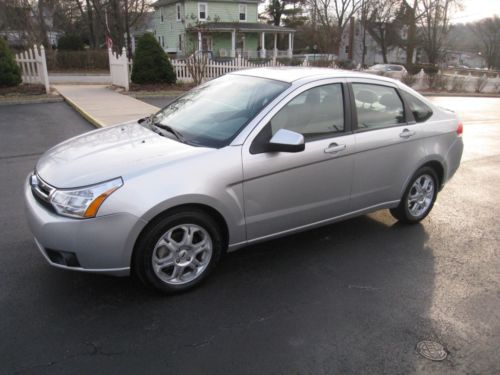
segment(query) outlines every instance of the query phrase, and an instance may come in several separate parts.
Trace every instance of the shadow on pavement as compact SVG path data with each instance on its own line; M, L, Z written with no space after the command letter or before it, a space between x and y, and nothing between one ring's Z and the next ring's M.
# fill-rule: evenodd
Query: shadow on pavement
M423 225L403 226L395 223L385 211L250 247L228 255L205 284L192 292L172 297L163 297L144 288L132 279L72 273L54 270L38 262L33 272L41 273L37 283L27 281L26 287L34 289L36 310L20 311L25 326L36 339L35 343L23 335L8 336L22 348L28 340L36 347L30 351L30 362L43 363L42 357L53 361L63 370L78 366L102 366L103 370L154 370L166 365L174 372L193 373L327 373L406 372L416 370L415 361L422 361L414 351L416 342L432 335L432 323L425 318L432 298L434 272L432 250L426 247L427 235ZM45 355L47 343L57 343Z

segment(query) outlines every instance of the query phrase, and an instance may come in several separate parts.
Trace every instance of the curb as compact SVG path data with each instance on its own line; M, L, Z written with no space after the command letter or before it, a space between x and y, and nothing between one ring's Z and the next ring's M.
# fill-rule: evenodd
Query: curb
M78 105L73 101L67 97L61 95L64 99L65 103L66 102L74 109L83 117L89 122L97 128L101 128L105 126L105 124L95 118Z
M128 94L123 94L132 97L136 99L140 99L157 98L176 98L184 94L185 93L173 94L168 95L164 94L158 94L150 93L152 94L146 93L147 94L142 94L126 93Z
M26 99L28 98L22 99L4 100L0 100L0 106L11 105L37 104L51 103L55 103L62 102L64 101L63 97L59 96L58 97L50 98L42 98Z

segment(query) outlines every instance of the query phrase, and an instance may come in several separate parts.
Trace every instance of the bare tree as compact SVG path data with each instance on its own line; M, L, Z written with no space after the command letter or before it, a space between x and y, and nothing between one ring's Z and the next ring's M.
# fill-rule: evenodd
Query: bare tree
M273 25L280 26L281 22L281 18L284 13L287 2L286 0L270 0L270 1L266 8L266 13L268 14L272 21Z
M406 64L413 64L413 58L417 40L417 24L422 16L419 7L421 0L403 0L404 21L405 25L406 23L407 29L405 46L406 54Z
M400 0L374 0L370 1L366 11L368 13L367 17L366 26L370 35L380 47L384 64L388 62L387 55L389 46L393 44L394 36L398 31L398 29L393 21L394 21L398 8L400 4Z
M35 9L36 4L32 4L29 0L2 0L0 3L0 30L7 34L10 34L13 39L17 39L17 44L25 46L31 45L40 41L40 35L36 19L32 16L36 14Z
M329 38L333 41L333 45L337 52L340 53L342 35L350 19L354 16L361 6L364 0L309 0L308 4L310 8L311 14L314 21L322 26L323 32L327 32Z
M435 64L439 62L443 52L443 44L450 28L450 14L454 6L457 5L457 0L420 0L421 10L420 24L421 28L423 47L427 55L429 62Z
M333 0L333 10L336 23L337 31L337 50L340 54L341 42L342 36L347 24L352 17L357 13L362 4L363 0Z
M500 68L500 17L495 15L491 18L484 19L475 23L470 26L480 43L481 47L481 51L485 58L489 69Z

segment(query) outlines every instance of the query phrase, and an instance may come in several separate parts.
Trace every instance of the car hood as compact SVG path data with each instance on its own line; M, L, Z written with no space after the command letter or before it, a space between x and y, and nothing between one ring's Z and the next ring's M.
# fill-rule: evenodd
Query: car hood
M213 149L188 145L166 137L161 136L134 121L86 133L63 142L48 150L39 160L36 166L37 173L44 181L58 188L74 188L93 184L119 177L125 178L142 173L146 170L159 167L178 160L213 151Z

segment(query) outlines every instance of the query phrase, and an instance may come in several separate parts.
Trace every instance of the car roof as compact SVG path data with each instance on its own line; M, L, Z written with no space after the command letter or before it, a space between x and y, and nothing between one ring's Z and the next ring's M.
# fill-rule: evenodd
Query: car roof
M299 80L310 79L311 81L320 79L331 78L366 78L395 83L394 79L374 75L372 74L347 70L329 68L293 67L268 67L264 68L257 68L245 70L240 70L229 74L252 76L276 80L291 83Z

